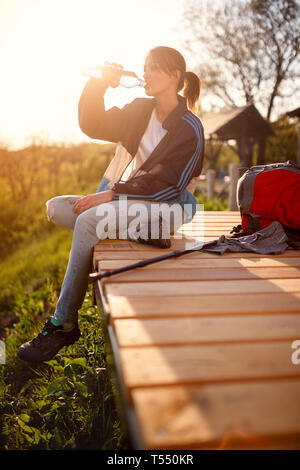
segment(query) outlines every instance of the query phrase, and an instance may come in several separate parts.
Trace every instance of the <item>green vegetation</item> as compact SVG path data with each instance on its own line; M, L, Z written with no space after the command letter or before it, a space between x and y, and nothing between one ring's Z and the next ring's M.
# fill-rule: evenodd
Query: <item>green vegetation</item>
M229 201L227 196L224 200L219 199L221 198L216 197L211 200L208 199L206 195L196 190L195 194L198 204L204 204L204 211L220 211L229 210Z
M102 176L113 155L114 145L110 144L102 145L93 143L67 147L61 146L43 146L35 145L16 151L10 151L0 147L0 254L1 258L13 250L23 241L29 240L36 235L46 234L55 229L53 225L48 223L45 212L45 202L52 197L62 194L87 194L95 192Z
M298 140L297 135L298 133L296 124L295 119L290 118L286 115L282 115L272 124L274 135L267 140L266 151L265 160L266 158L266 163L283 162L290 160L297 162L297 142Z
M2 265L1 270L5 275L1 281L1 287L5 289L5 293L2 297L2 307L6 306L6 316L13 312L16 324L6 337L6 365L0 366L0 449L69 449L76 448L113 449L122 447L125 438L121 431L113 397L113 386L110 380L104 344L101 314L92 302L92 293L90 289L79 313L79 325L83 335L78 342L61 353L53 360L38 366L27 364L19 360L16 354L19 345L35 336L41 329L46 317L53 314L68 257L72 234L67 230L58 228L56 232L26 248L21 247L6 260L6 266Z
M6 341L6 365L0 365L0 449L108 449L127 448L126 437L121 428L114 398L115 386L110 377L109 368L110 361L105 348L101 312L93 305L91 288L87 293L83 306L79 313L79 326L83 335L79 341L56 356L55 360L37 366L21 362L16 355L19 345L35 336L41 329L46 319L54 313L69 254L72 235L71 231L54 226L48 222L45 213L45 201L54 195L66 193L88 194L95 191L111 156L112 146L90 144L70 148L50 147L41 148L36 146L17 152L0 151L1 212L0 223L1 242L0 283L0 337ZM51 173L55 168L56 176Z

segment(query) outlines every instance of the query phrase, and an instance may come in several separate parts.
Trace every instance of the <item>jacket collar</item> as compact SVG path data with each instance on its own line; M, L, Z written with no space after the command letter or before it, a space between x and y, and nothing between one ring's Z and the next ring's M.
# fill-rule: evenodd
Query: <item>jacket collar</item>
M135 110L135 117L130 128L130 133L126 127L125 135L122 141L122 143L127 150L133 157L136 153L141 140L146 129L156 102L155 98L144 98L142 106L137 103ZM176 128L182 115L186 113L187 111L186 99L180 95L177 95L178 100L178 104L162 123L162 127L168 131L170 131Z
M163 122L162 125L163 128L169 131L170 130L177 124L179 119L186 113L188 109L187 108L186 99L180 95L177 95L178 100L179 102L177 106L174 109L167 117Z
M177 94L178 102L179 100L178 104L162 123L162 127L167 130L170 131L175 125L178 121L188 110L186 102L186 98L182 97L182 96ZM151 101L151 109L153 110L156 101L154 97L153 99L149 100Z

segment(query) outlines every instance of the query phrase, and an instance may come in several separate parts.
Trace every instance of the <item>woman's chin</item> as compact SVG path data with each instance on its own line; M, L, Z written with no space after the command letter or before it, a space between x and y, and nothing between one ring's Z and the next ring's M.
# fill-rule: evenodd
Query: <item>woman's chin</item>
M145 90L145 94L149 96L153 96L153 93L150 87L146 87Z

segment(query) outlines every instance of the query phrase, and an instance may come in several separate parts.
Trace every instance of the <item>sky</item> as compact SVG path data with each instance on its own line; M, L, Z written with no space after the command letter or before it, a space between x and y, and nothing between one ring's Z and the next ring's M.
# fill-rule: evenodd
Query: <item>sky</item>
M165 45L179 49L183 54L182 39L178 29L186 0L0 0L0 145L5 145L14 150L30 144L33 139L43 142L74 142L91 141L79 128L77 118L77 109L79 97L87 79L81 72L85 67L102 64L106 60L123 64L125 69L133 70L142 77L145 55L149 49L158 45ZM146 96L142 88L127 89L119 87L115 89L108 88L105 97L106 108L115 105L121 107L138 96Z

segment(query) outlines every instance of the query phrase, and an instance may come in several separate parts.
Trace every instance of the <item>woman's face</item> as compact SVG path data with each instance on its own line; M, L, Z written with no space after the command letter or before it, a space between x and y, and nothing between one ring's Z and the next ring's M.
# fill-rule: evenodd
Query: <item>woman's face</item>
M178 71L174 74L170 75L163 71L159 66L153 59L149 53L145 60L144 69L144 75L145 86L144 84L145 91L148 96L157 96L161 94L168 89L173 88L176 94L177 85L180 77L180 72Z

